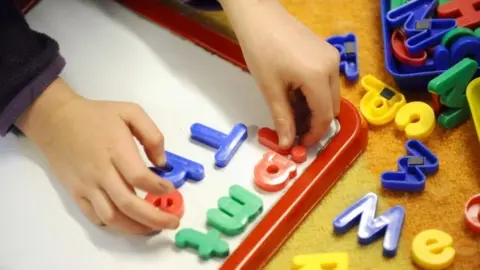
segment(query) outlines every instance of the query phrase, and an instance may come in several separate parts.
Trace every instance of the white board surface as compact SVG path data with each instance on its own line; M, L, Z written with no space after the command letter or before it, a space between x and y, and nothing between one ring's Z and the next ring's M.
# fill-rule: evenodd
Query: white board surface
M141 18L113 1L44 0L27 16L31 27L55 37L68 63L63 76L80 94L96 99L130 101L140 104L160 128L166 139L166 150L200 163L205 167L206 178L198 183L189 182L180 188L185 201L185 213L179 229L187 227L206 232L206 211L217 206L217 199L228 194L228 188L234 184L239 184L260 196L264 203L264 213L247 227L246 232L236 237L225 237L232 251L270 208L284 191L271 194L259 194L253 185L253 168L267 149L257 143L256 132L258 127L273 126L267 108L250 75L196 46ZM94 226L85 219L51 171L41 153L27 140L10 135L0 141L0 189L2 193L0 200L0 266L0 270L35 269L67 269L71 270L90 269L153 269L217 269L223 260L200 261L195 252L175 248L173 241L176 231L164 232L152 238L112 234ZM243 123L249 127L249 137L225 169L214 168L214 151L190 141L190 125L196 122L204 124L226 133L237 123ZM299 175L315 156L315 149L310 152L308 161L299 167Z

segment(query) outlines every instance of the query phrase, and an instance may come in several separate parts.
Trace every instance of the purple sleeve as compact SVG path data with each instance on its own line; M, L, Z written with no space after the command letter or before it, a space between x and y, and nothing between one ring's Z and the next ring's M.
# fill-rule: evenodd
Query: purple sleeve
M55 41L46 35L34 31L29 27L20 10L15 4L14 0L0 0L0 135L3 136L11 129L15 121L58 76L65 65L65 61L59 53L59 46Z
M65 62L62 56L59 55L32 80L25 86L18 91L18 94L9 102L0 115L0 135L5 136L10 130L15 121L43 92L59 75L65 65Z
M200 10L211 11L218 11L223 9L217 0L178 0L182 3L186 5ZM237 0L240 1L242 0Z

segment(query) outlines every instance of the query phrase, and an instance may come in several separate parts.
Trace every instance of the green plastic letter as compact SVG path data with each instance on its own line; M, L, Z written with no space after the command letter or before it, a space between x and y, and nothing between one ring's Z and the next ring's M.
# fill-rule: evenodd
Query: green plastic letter
M446 71L429 82L428 87L429 91L440 96L440 102L444 105L450 108L464 108L468 105L465 93L468 85L477 71L478 65L475 61L469 58L464 58L464 59Z
M197 250L199 254L200 258L205 260L209 259L214 256L221 257L225 257L229 255L229 248L228 243L220 238L220 233L216 230L211 230L206 234L200 232L190 228L186 228L181 230L176 234L175 239L175 243L177 247L182 248L191 247Z
M263 201L257 196L237 184L229 188L229 197L223 197L218 200L218 209L209 209L207 212L207 219L208 225L220 231L224 234L229 236L233 236L243 232L247 224L256 218L263 210Z

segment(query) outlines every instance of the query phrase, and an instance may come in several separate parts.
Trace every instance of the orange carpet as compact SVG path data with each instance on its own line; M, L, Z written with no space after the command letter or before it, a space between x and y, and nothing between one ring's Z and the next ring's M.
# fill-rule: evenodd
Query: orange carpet
M350 269L369 270L375 269L390 270L419 269L411 263L411 243L414 236L426 229L439 229L453 236L456 253L455 261L449 269L475 270L480 268L480 237L470 232L465 226L463 218L463 206L470 197L480 192L480 147L474 128L473 122L470 120L454 130L447 130L437 127L425 144L440 158L440 168L437 174L428 178L426 190L421 194L416 195L387 192L381 190L379 176L383 171L396 169L396 160L405 153L404 145L406 140L402 133L397 130L393 123L379 128L370 128L367 151L307 219L270 262L266 269L290 269L293 256L306 253L349 252ZM369 0L282 0L285 7L316 33L322 37L351 32L357 34L361 76L371 74L390 85L394 85L393 80L384 67L379 1ZM399 252L395 258L388 260L382 257L382 240L362 248L356 242L356 228L342 237L333 237L332 220L340 212L369 191L376 192L380 198L379 211L383 211L394 205L403 205L407 212ZM181 9L204 23L234 38L225 16L222 12L207 13L188 11ZM351 85L342 80L342 95L358 106L364 90L359 83ZM408 96L408 102L420 98L430 103L429 96L420 94L412 97Z

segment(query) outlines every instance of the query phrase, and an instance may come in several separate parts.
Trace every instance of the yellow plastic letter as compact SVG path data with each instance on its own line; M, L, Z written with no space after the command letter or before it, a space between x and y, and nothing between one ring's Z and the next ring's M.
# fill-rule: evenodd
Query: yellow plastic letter
M412 258L415 264L425 269L436 270L444 269L451 265L454 260L455 255L455 251L452 246L453 240L451 236L444 232L439 230L431 229L422 232L415 236L412 243Z
M360 102L360 110L365 119L370 123L374 125L383 125L389 123L394 119L397 112L402 106L406 104L406 100L403 94L402 94L371 75L367 75L360 81L367 92L362 98Z
M319 254L314 254L298 255L293 258L293 270L322 270L326 269L331 270L348 270L348 253L317 253Z
M434 110L427 104L423 102L410 102L405 105L399 109L395 117L395 122L399 130L404 131L408 139L414 139L423 140L427 138L433 131L435 127L436 120Z
M466 92L467 99L470 109L474 123L478 138L479 138L480 141L480 78L477 78L469 83ZM476 30L479 32L480 34L480 31Z

